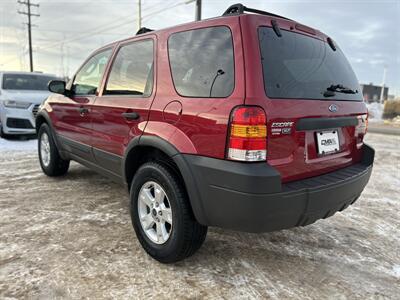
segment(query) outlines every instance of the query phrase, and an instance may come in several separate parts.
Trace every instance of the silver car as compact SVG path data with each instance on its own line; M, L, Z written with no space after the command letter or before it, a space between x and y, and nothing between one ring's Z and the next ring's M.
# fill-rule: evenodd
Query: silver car
M28 134L35 134L35 117L40 105L50 94L47 87L48 82L57 78L56 76L49 74L22 72L0 72L0 136Z

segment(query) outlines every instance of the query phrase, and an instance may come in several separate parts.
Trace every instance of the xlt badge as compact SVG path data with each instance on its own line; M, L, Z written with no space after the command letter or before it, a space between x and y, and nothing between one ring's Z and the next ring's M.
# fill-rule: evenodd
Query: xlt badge
M275 122L271 124L271 133L276 136L281 134L288 135L292 133L292 125L295 123L292 121L288 121L286 122Z

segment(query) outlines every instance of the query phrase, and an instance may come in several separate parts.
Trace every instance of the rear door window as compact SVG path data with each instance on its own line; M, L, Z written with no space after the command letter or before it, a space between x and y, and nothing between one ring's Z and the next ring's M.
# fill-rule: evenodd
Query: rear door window
M297 33L282 30L282 36L278 37L271 27L260 27L258 31L264 80L264 86L266 94L270 98L328 99L362 101L362 96L358 81L350 65L342 52L336 45L336 52L324 41ZM341 85L356 92L355 94L337 93L333 96L325 97L324 92L332 85Z
M142 97L148 97L151 95L153 88L153 40L143 40L122 46L118 52L116 58L113 63L106 87L104 94L107 95L126 95Z
M189 97L220 98L228 97L233 92L235 79L234 74L234 56L232 38L230 28L223 26L191 30L172 34L169 38L168 43L168 50L173 81L177 92L182 96Z

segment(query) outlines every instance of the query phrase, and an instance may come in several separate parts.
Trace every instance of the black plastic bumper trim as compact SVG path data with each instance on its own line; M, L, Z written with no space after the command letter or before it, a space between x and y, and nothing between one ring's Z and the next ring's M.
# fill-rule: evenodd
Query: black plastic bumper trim
M6 126L10 128L21 129L34 129L34 128L31 123L28 119L12 118L8 118L7 117Z
M187 185L189 196L196 193L196 200L200 202L193 207L196 218L204 225L215 226L249 232L264 232L305 225L312 223L319 219L328 217L354 203L360 195L370 178L374 156L374 151L369 145L364 145L362 162L327 174L285 184L281 184L281 178L278 172L266 163L248 164L191 155L181 155L187 166L185 182L190 180L193 184Z
M355 117L339 117L335 118L304 118L299 120L296 125L296 130L300 131L309 130L327 129L343 127L351 126L355 126L358 125L358 119Z

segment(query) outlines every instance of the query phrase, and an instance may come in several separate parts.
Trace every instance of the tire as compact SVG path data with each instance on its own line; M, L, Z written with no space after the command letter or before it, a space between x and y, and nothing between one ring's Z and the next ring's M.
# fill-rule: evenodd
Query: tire
M157 162L147 162L140 167L136 173L133 179L130 192L130 210L132 223L138 239L145 251L152 257L162 263L173 263L184 259L194 254L202 246L207 234L207 227L200 224L195 220L186 191L179 177L168 167ZM156 190L165 193L165 197L161 196L158 207L160 211L164 207L164 215L160 217L159 223L153 217L154 226L145 231L145 227L141 221L140 215L143 220L149 220L151 215L159 216L153 211L158 208L150 209L146 204L146 211L143 211L144 201L138 199L146 191L150 192L150 196L154 196L154 205L156 205ZM159 239L157 227L164 222L166 230L162 231L166 237L165 231L170 236L165 239L165 237ZM172 221L171 226L168 226L167 218ZM153 184L153 192L150 191ZM169 205L169 214L167 214Z
M49 127L46 123L43 123L40 128L38 134L38 153L40 165L44 173L48 176L52 177L61 176L67 173L69 167L70 161L62 159L60 156ZM46 146L47 144L47 148L43 148Z

